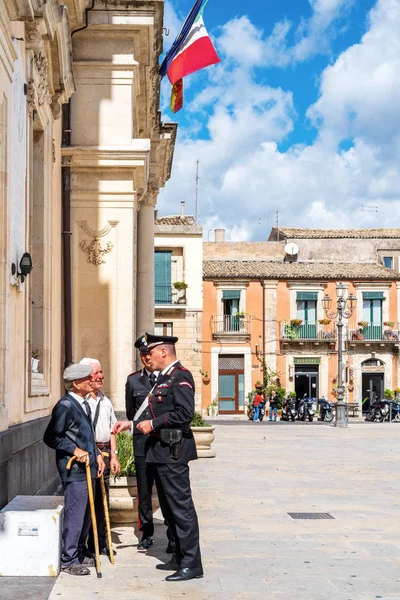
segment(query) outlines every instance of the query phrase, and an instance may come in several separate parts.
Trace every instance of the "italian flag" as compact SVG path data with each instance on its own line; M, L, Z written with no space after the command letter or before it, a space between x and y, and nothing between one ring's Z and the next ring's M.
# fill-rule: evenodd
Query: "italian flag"
M178 52L174 57L168 68L167 73L169 79L172 85L184 77L211 65L219 63L220 59L217 54L204 24L202 15L205 4L193 24Z

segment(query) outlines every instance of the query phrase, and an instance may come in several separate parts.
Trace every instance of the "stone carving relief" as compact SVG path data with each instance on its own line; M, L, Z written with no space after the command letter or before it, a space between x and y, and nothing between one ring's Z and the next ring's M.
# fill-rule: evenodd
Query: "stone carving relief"
M110 253L113 247L113 243L109 242L103 247L100 242L100 238L106 236L117 225L119 221L108 221L108 223L102 230L98 231L92 229L88 226L87 221L81 221L77 224L84 230L86 234L94 238L89 244L85 239L80 244L80 248L88 255L87 262L98 266L106 262L103 258L105 254Z
M48 62L45 54L42 37L39 31L36 29L35 24L26 23L26 32L25 36L26 48L33 51L33 60L37 71L38 77L36 81L34 77L30 78L28 82L28 91L27 98L29 115L33 115L32 114L36 100L39 106L43 106L45 103L52 104L52 98L48 84Z

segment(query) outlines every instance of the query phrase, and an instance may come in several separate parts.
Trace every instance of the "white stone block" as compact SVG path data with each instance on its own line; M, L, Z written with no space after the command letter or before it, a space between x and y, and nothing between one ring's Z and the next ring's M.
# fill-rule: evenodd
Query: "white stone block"
M60 562L63 514L63 497L55 496L21 496L16 497L0 511L0 576L57 576L60 571Z

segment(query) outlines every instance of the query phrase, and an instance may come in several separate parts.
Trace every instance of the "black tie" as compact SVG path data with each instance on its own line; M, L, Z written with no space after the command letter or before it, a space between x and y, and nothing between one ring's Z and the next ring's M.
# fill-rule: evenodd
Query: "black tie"
M153 373L151 373L149 377L149 380L152 387L155 385L157 378L155 374Z
M83 403L85 407L86 413L88 417L91 424L92 424L92 415L90 406L87 400L84 400Z

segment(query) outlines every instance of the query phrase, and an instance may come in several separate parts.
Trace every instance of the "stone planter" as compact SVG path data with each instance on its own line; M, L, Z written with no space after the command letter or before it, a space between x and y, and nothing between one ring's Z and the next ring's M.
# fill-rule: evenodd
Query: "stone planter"
M216 452L211 449L211 445L215 438L214 432L215 428L214 426L209 426L207 427L191 427L194 437L199 458L211 458L216 456Z
M138 522L138 503L137 482L136 477L121 477L115 480L111 475L110 480L110 521L114 524L125 524ZM154 487L152 497L153 513L159 508L159 500Z

